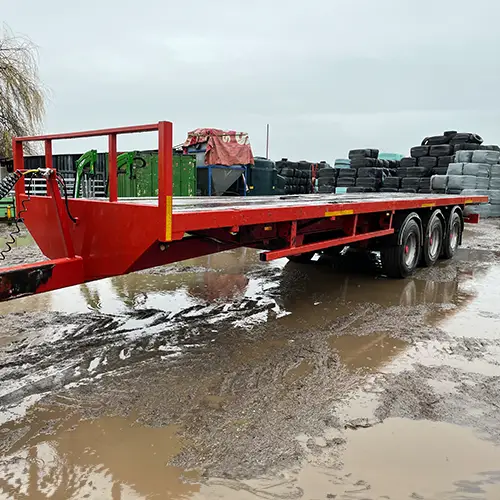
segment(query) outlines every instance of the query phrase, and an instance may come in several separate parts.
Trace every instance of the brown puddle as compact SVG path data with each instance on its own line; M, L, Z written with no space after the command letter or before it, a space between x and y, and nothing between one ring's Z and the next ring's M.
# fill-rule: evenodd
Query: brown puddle
M121 500L150 499L225 498L239 500L261 498L277 499L314 498L356 499L373 500L383 498L395 499L410 498L430 500L479 499L496 499L500 493L500 448L479 438L472 430L444 423L393 418L371 428L346 432L347 443L339 467L323 467L304 463L299 469L286 471L275 478L239 481L212 478L200 483L199 472L186 471L168 464L182 448L178 427L148 428L122 418L104 417L93 421L68 421L53 435L40 434L22 439L5 455L0 464L0 499L29 499L34 500L65 499L70 500L83 498Z
M386 334L381 333L363 336L347 335L329 337L329 345L338 352L342 360L349 368L356 369L364 369L368 371L373 371L379 369L393 358L406 349L409 344L405 341L392 337Z
M500 494L500 448L487 441L482 440L470 429L443 423L424 421L416 421L394 418L374 427L348 432L346 449L342 457L343 463L335 468L316 466L306 463L297 471L289 471L274 479L235 482L220 480L209 480L207 485L202 485L199 493L193 498L224 498L240 500L261 498L363 500L393 499L450 500L497 500Z
M440 422L416 421L395 418L368 429L361 429L348 433L348 443L343 458L344 463L341 476L348 480L349 488L330 485L330 493L341 495L336 498L380 498L384 496L395 499L406 498L444 499L467 498L477 498L490 499L497 498L500 493L500 448L492 443L481 439L470 429ZM355 491L351 497L348 490Z
M181 451L182 445L178 435L179 428L174 425L160 428L148 428L120 417L103 417L93 421L79 421L74 418L62 423L53 435L46 435L41 428L37 434L31 432L12 447L1 460L0 499L21 499L28 498L32 500L89 498L118 500L146 498L187 498L199 489L198 485L186 483L182 478L184 470L167 464ZM51 411L38 417L51 418L61 418L57 411ZM16 432L15 425L11 432Z

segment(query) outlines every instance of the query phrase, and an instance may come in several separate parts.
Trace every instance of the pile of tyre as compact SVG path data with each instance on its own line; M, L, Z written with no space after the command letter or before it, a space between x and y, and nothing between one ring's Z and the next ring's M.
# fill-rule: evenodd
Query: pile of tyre
M349 168L350 161L348 160L336 160L335 165L335 169L325 162L321 162L318 166L317 175L317 192L322 193L336 193L336 188L339 169L344 168ZM337 161L344 161L349 163L344 163L337 165Z
M334 168L323 168L318 171L318 192L323 193L335 193L339 194L347 192L364 193L377 192L381 190L387 177L395 175L399 166L399 162L394 160L384 160L378 159L379 150L375 149L357 149L349 151L349 159L336 159Z
M383 160L378 158L379 150L375 149L357 149L349 151L349 158L351 162L349 171L340 171L337 183L337 187L347 187L347 192L354 193L363 193L378 192L382 190L386 179L395 175L399 166L399 161L391 160Z
M483 217L500 217L500 146L483 146L479 149L474 150L470 149L458 150L455 155L453 163L450 163L445 175L436 175L432 177L432 192L437 193L488 196L490 202L483 204L466 207L466 213L478 213Z
M306 161L292 162L285 158L280 161L276 162L276 166L279 176L283 177L284 181L284 194L307 194L313 192L312 179L312 164Z
M445 132L442 136L427 137L422 141L421 145L411 148L409 157L402 158L397 172L397 176L387 180L384 184L383 192L431 193L431 176L437 174L446 173L448 165L453 161L454 146L450 142L453 136L457 132Z

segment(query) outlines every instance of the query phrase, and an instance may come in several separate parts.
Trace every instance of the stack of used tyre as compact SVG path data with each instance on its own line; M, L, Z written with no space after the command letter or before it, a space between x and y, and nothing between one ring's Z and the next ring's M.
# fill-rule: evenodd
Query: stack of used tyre
M285 158L280 161L276 162L278 173L281 176L285 179L284 192L286 195L293 194L306 194L312 192L312 164L306 161L292 162Z
M317 191L320 193L335 193L336 188L337 176L338 172L337 168L333 168L325 162L321 162L318 166L317 177Z
M480 149L458 149L454 157L454 162L450 164L445 175L436 175L432 177L432 192L439 193L469 195L483 195L489 197L489 203L471 206L466 208L467 213L477 213L485 217L500 217L500 146L484 146ZM481 145L476 144L476 148Z
M351 162L349 171L339 171L339 176L337 182L337 186L343 186L347 187L347 192L378 192L383 188L386 178L394 176L400 161L392 160L384 160L378 159L379 150L375 149L358 149L349 151L349 157Z
M399 181L391 179L385 187L403 192L414 193L431 193L431 179L432 175L446 173L448 166L453 160L454 147L450 142L456 131L451 132L447 132L439 136L427 137L422 141L421 145L411 148L409 157L401 159L398 174Z

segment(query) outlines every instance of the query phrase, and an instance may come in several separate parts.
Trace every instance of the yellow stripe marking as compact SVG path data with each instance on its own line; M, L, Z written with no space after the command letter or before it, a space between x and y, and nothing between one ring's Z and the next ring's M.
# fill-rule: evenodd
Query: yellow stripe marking
M464 204L471 204L475 202L471 199L467 199L469 200L465 200Z
M173 204L173 200L172 196L167 196L166 199L166 222L165 241L171 241L172 239L172 226Z
M354 210L350 209L346 210L336 211L331 212L327 212L325 213L325 217L333 217L346 215L350 215L354 214Z
M423 208L431 208L437 205L436 204L436 203L425 203L420 206Z

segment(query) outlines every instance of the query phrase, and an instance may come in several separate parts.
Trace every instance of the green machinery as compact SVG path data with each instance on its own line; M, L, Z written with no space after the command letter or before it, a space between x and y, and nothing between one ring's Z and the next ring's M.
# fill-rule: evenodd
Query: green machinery
M117 156L118 186L118 197L153 197L158 195L158 151L149 151L139 152L135 151L123 153ZM107 155L100 153L95 150L89 150L76 160L76 174L73 197L95 197L95 178L98 164L107 168ZM174 196L196 196L196 161L194 155L187 155L173 154L173 172Z
M76 198L83 197L90 198L95 197L95 184L94 180L95 174L95 169L98 159L98 151L94 149L86 152L76 160L76 175L73 196ZM136 152L126 152L117 156L117 167L118 175L127 174L131 180L136 178L136 170L146 167L146 161Z
M97 162L98 155L97 150L90 150L85 153L76 160L76 166L75 164L76 174L73 192L73 197L78 198L82 195L84 197L92 197L91 191L93 191L94 184L93 179L95 172L95 165ZM84 183L83 194L82 191L82 181Z

